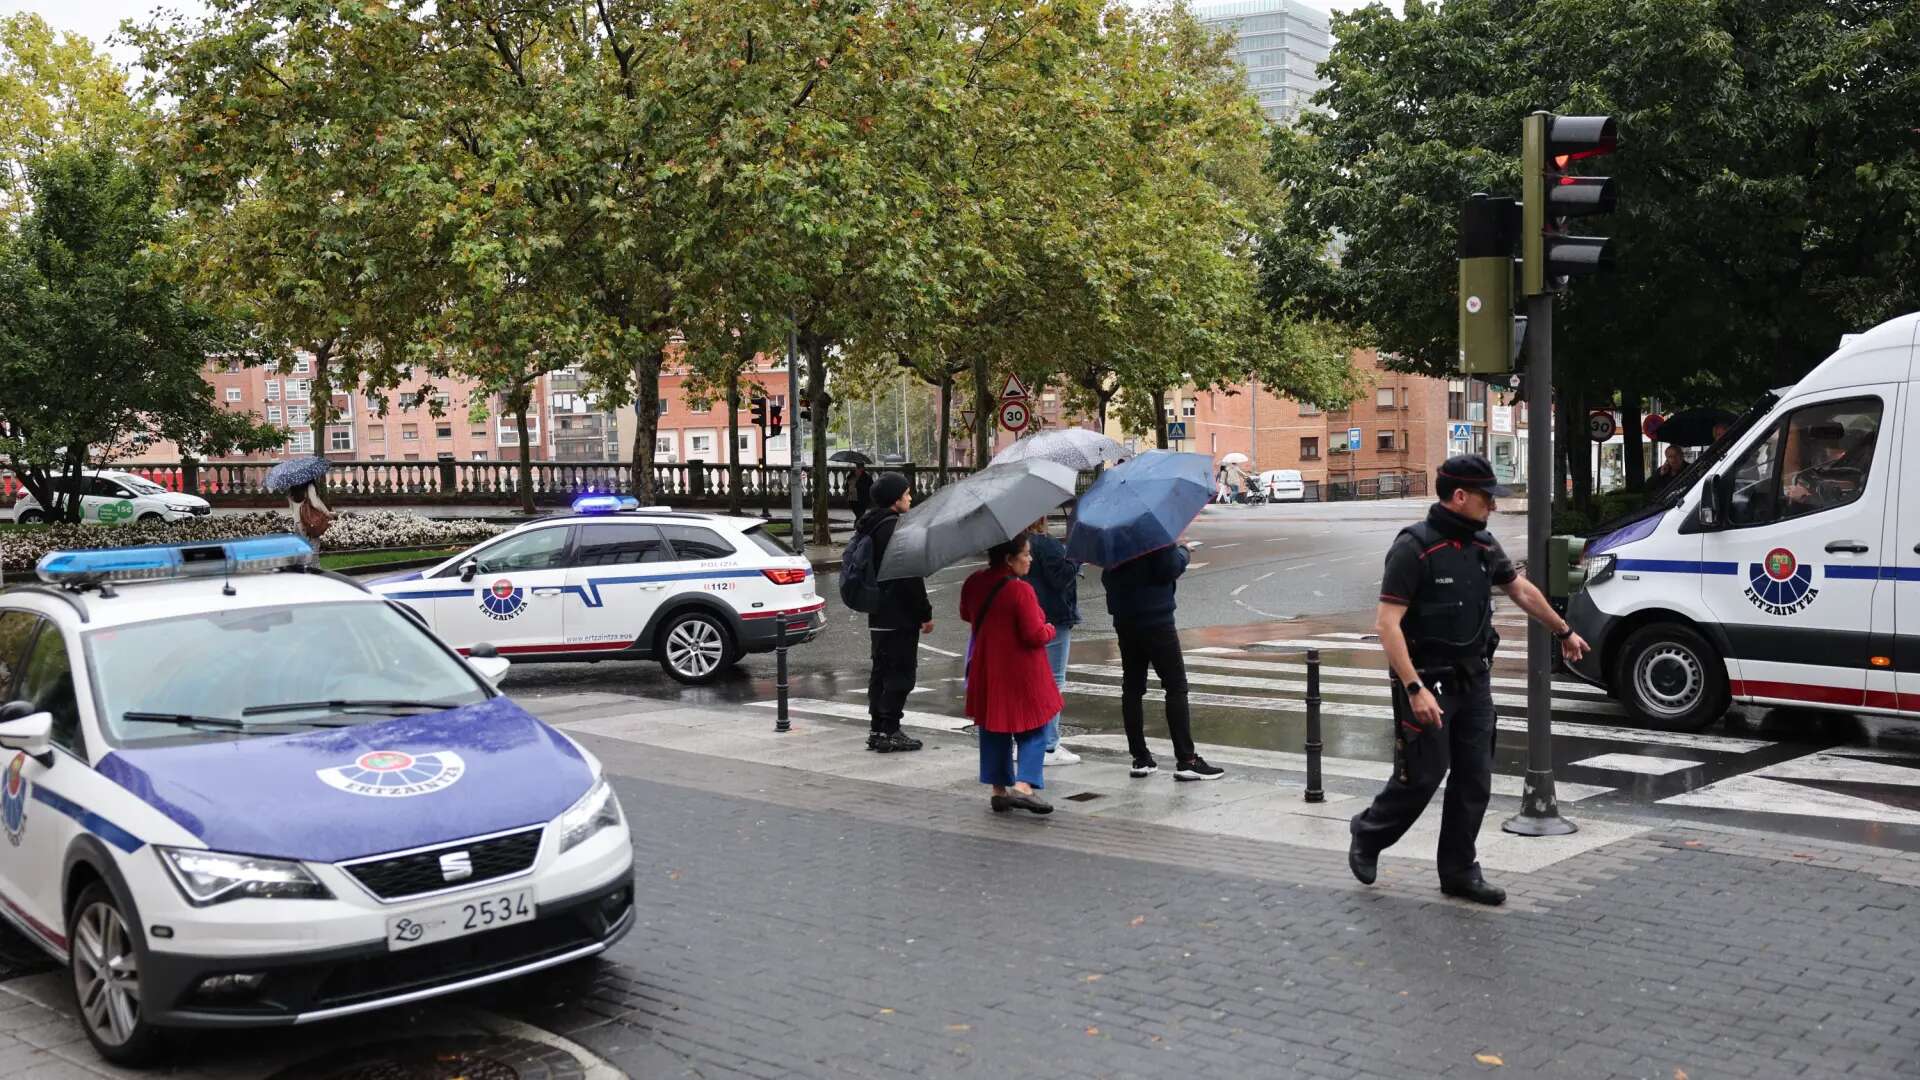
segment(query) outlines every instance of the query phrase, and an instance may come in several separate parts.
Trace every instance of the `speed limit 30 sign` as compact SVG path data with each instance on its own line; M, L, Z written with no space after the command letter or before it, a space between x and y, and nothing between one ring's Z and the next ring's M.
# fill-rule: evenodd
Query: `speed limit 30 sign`
M999 411L999 420L1002 427L1011 432L1020 432L1028 425L1030 417L1026 404L1020 400L1006 400L1001 403Z

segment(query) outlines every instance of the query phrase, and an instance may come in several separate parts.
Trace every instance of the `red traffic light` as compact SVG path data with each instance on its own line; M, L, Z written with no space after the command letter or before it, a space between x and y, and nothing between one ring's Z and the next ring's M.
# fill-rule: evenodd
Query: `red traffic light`
M1546 154L1562 166L1571 161L1611 154L1617 149L1617 131L1615 121L1610 116L1552 116L1548 126Z

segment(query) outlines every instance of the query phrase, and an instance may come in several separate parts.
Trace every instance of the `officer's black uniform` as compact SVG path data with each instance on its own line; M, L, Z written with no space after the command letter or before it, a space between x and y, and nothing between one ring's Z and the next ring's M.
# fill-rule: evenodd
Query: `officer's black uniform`
M1424 521L1401 531L1389 550L1380 600L1409 608L1402 626L1419 679L1436 696L1444 715L1439 728L1423 728L1413 715L1405 689L1396 676L1392 683L1395 747L1394 773L1370 807L1351 821L1355 847L1369 859L1399 840L1424 810L1443 779L1447 780L1437 859L1443 887L1479 879L1475 841L1489 800L1496 724L1491 696L1489 663L1499 640L1492 626L1491 590L1511 583L1518 575L1499 544L1480 524L1436 503ZM1492 483L1491 469L1479 458L1485 481L1468 484L1505 494ZM1468 479L1482 481L1479 468L1467 467ZM1442 465L1442 477L1460 458Z

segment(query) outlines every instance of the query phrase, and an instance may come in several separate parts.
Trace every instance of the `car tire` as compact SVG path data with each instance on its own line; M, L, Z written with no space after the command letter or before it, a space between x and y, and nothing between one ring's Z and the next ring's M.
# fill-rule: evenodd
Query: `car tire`
M719 616L705 610L693 609L672 616L660 630L658 656L665 673L677 681L691 685L704 685L713 682L731 665L735 650L730 631Z
M15 520L20 524L40 524L47 522L47 515L41 510L28 510L20 513Z
M1655 623L1636 630L1622 645L1612 680L1619 700L1633 717L1649 728L1672 731L1702 731L1724 716L1730 702L1730 691L1724 661L1716 649L1697 631L1677 623Z
M137 913L124 912L111 890L104 883L95 881L82 890L72 907L68 921L69 971L75 990L78 1016L90 1042L103 1058L116 1064L133 1067L153 1064L162 1055L164 1032L141 1016L140 968L146 952L134 929L138 926Z
M166 518L163 514L156 512L150 512L140 515L137 519L137 523L143 525L149 525L162 524L166 522Z

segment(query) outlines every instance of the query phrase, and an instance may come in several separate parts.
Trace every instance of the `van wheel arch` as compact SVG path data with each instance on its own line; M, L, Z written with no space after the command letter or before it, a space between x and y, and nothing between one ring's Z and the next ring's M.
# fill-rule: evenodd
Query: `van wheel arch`
M1620 626L1604 659L1611 691L1637 721L1652 730L1703 731L1724 717L1731 702L1730 682L1725 663L1725 644L1718 634L1688 618L1669 612L1647 612ZM1663 692L1672 695L1667 703L1659 700ZM1663 687L1662 682L1677 679L1679 683Z

